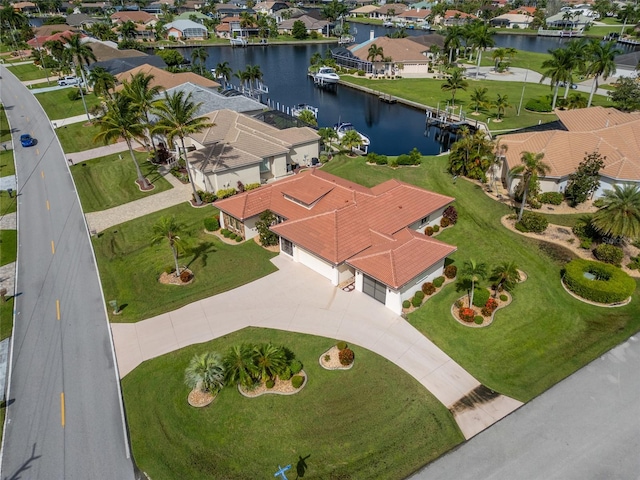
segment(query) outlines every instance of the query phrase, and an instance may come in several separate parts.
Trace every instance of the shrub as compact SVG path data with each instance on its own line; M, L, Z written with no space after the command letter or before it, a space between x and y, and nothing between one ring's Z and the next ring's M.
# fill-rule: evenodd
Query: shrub
M458 215L456 208L452 205L451 205L445 209L443 213L443 217L448 219L451 225L455 225L457 223Z
M489 298L486 303L484 307L483 306L481 312L483 316L488 317L497 309L498 305L497 301L493 298Z
M294 375L298 374L302 369L303 367L302 363L299 360L296 359L292 360L289 366L290 372Z
M299 375L296 375L291 378L291 383L293 388L297 388L295 389L301 388L304 382L304 377Z
M423 293L423 295L432 295L435 291L436 289L433 283L429 282L427 282L422 285L421 289Z
M457 266L456 266L452 264L445 267L443 272L445 277L449 279L452 279L456 277L457 273Z
M229 188L227 189L221 189L216 192L217 197L218 199L222 199L227 198L236 194L237 193L235 189L236 188Z
M186 283L190 281L193 277L192 273L187 270L183 270L180 274L180 280L184 283Z
M275 384L274 380L270 379L265 382L265 385L267 389L271 389L273 388Z
M462 308L463 304L463 301L460 299L459 299L454 302L454 304L455 308L459 308L458 309Z
M595 302L607 304L624 301L635 291L635 281L627 274L615 266L598 262L582 259L575 259L568 263L563 270L563 280L568 289L581 297ZM596 277L593 279L585 277L586 272Z
M290 380L293 374L292 373L290 367L285 367L282 372L280 372L278 376L279 376L280 379L285 381Z
M544 98L540 98L538 99L530 99L525 105L525 109L535 112L541 112L543 113L552 111L552 106L548 99Z
M165 273L170 274L175 272L175 267L171 266L166 266L164 270Z
M483 317L479 315L474 318L474 323L480 325L484 322L484 318Z
M363 77L361 76L365 76L365 71L361 69L357 71L357 75Z
M393 168L395 168L399 165L398 164L397 158L393 158L389 160L388 161L388 165Z
M541 203L545 204L560 205L564 199L564 195L559 192L546 192L539 195L538 199Z
M598 208L602 208L600 207L604 206L604 199L600 198L593 201L593 206L597 207Z
M214 202L217 198L217 196L212 192L206 192L201 190L197 190L198 195L204 203L210 203Z
M442 276L439 276L433 280L433 284L436 288L440 288L443 284L445 280L446 279Z
M572 228L572 232L580 239L582 240L599 238L599 236L589 221L579 220Z
M636 256L638 257L631 257L631 259L630 263L627 264L627 268L631 269L632 270L640 270L640 256Z
M420 297L416 295L414 295L411 300L412 305L416 308L420 307L424 298L425 297Z
M236 242L239 243L243 241L243 240L242 236L238 235L237 235L235 239Z
M425 293L420 290L417 290L414 295L422 300L424 299L425 295Z
M540 209L542 205L540 201L535 198L531 198L527 200L527 202L531 208L536 209Z
M373 152L370 152L367 156L367 162L376 164L377 165L385 165L389 162L388 161L387 157L384 155L380 155Z
M485 288L476 288L474 291L473 305L477 307L483 307L487 302L489 300L490 294L489 290Z
M603 262L615 265L620 265L624 255L622 248L614 245L604 244L604 243L597 246L593 251L594 256L599 260Z
M433 232L435 233L439 232L440 228L441 227L437 224L432 227L433 228Z
M402 304L402 307L405 309L407 309L411 307L411 302L408 300L404 300Z
M327 354L324 355L324 360L325 362L329 362L331 359L331 355Z
M247 191L259 188L262 185L259 183L250 183L244 185L244 190Z
M442 217L440 221L440 226L443 228L445 228L449 226L450 225L450 221L448 218L444 217Z
M425 229L425 235L430 236L432 236L434 232L434 228L430 226L427 226Z
M232 239L230 240L235 240L237 238L237 234L234 232L230 232L230 234L228 238Z
M473 321L475 317L475 313L473 309L469 308L460 308L458 313L461 320L467 322L471 322Z
M220 226L217 218L213 217L209 217L204 220L204 226L206 230L211 232L216 231L220 228Z
M402 154L397 157L397 164L403 166L414 165L413 161L409 155L405 154Z
M527 232L542 233L545 231L548 226L548 220L541 214L533 212L525 212L522 217L522 220L516 224L516 228L521 231ZM525 230L520 230L521 227ZM520 225L520 228L517 226Z
M508 300L508 296L504 294L503 294L499 296L500 300L504 302L506 302Z
M339 341L336 345L338 349L339 350L343 350L347 348L348 346L348 344L347 343L343 341Z
M580 248L585 249L587 250L591 248L593 242L592 239L585 239L580 242Z
M339 360L341 364L341 365L346 366L350 365L353 363L354 359L354 353L351 349L347 348L339 351Z

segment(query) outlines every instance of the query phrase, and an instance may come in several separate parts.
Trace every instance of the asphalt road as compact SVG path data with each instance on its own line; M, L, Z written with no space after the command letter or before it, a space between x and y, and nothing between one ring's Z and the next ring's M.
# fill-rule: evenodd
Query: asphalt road
M626 342L615 348L455 450L435 461L410 479L415 480L506 480L640 480L640 375L637 370L640 363L640 335L636 335Z
M19 237L16 311L6 424L0 468L0 477L7 480L28 479L64 480L79 479L127 480L135 478L126 436L112 344L96 266L83 216L65 158L46 115L31 93L3 66L0 70L2 78L1 96L13 131L17 169L19 200L18 219ZM35 147L23 148L19 143L20 133L29 133L39 141Z

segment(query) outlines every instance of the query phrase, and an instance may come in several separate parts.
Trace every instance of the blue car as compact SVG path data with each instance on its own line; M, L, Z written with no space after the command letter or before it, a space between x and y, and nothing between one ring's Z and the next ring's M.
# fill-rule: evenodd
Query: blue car
M32 146L36 144L36 140L33 138L28 134L23 134L20 136L20 140L22 147L28 147Z

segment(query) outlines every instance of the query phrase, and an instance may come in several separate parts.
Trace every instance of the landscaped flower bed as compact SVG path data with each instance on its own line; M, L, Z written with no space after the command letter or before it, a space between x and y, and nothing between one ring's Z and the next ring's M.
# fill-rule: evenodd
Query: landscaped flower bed
M353 367L355 358L352 350L348 348L347 342L340 342L322 354L319 359L319 364L324 368L328 370L347 370Z
M509 305L512 301L512 297L510 293L506 291L502 291L495 297L492 296L488 298L483 307L478 307L474 305L469 306L469 297L466 295L457 300L451 307L452 316L460 323L466 326L475 327L481 327L490 325L493 321L494 317L496 311Z
M438 277L431 282L424 283L420 291L415 292L414 297L410 300L405 300L403 303L403 313L407 314L412 312L419 307L426 301L434 295L441 291L443 287L454 281L457 273L457 267L450 265L445 268L443 276Z

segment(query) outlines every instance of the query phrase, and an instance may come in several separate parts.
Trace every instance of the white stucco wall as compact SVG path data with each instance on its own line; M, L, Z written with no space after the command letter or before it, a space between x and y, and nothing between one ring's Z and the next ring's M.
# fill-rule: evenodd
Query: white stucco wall
M310 268L319 274L331 281L333 285L339 285L339 273L338 268L322 259L301 248L298 246L294 245L294 260Z
M289 158L289 162L296 163L303 167L310 163L313 157L319 158L319 153L320 149L319 144L319 139L312 142L294 146L290 151ZM305 164L305 155L307 156ZM286 170L286 164L285 167Z
M215 191L228 188L237 188L238 181L240 181L244 184L253 183L260 183L259 164L255 164L246 166L214 174L208 174L212 185Z
M417 231L423 234L427 226L439 225L444 211L448 207L444 207L434 211L430 216L429 214L429 219L427 223L421 225L421 219L408 226L411 229Z
M256 216L249 218L244 221L244 239L251 239L259 235L259 233L255 225L258 220L259 220L259 216Z
M337 266L338 274L338 283L340 284L354 277L355 273L354 269L343 263L343 264Z

